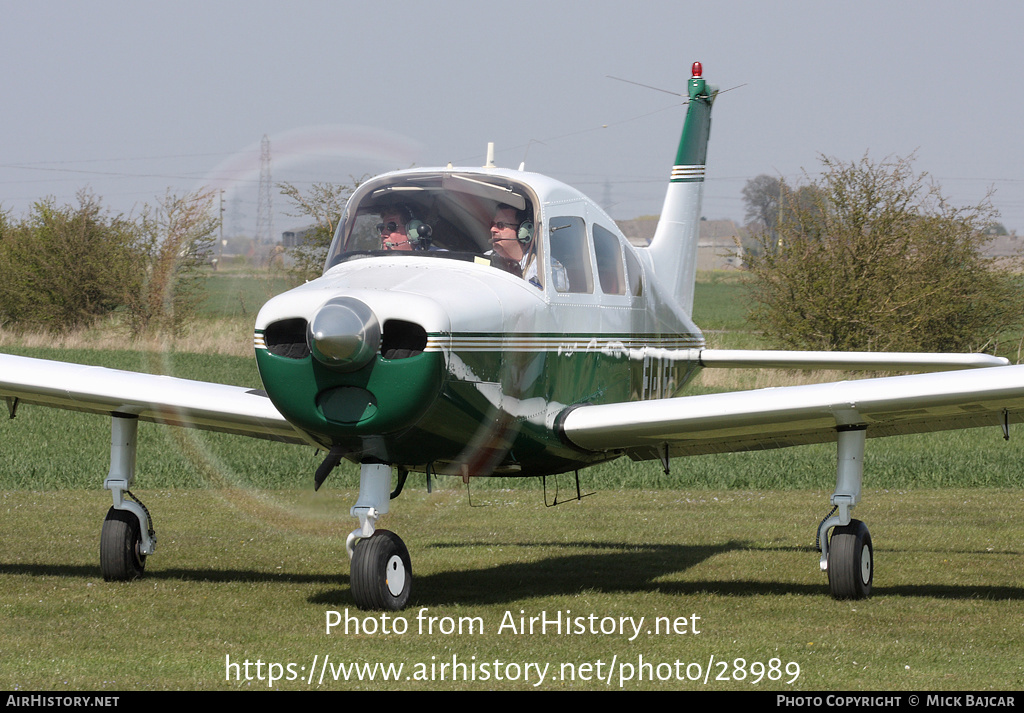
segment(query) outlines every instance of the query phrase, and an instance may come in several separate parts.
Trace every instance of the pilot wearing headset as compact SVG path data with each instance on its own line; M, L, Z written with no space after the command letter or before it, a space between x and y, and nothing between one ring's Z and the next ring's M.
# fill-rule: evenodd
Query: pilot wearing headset
M499 203L490 227L490 240L494 253L504 261L506 270L535 282L537 270L534 251L531 250L533 238L533 224L525 211L517 211L514 207Z
M490 229L490 240L494 254L501 262L500 267L513 274L522 277L538 288L543 288L538 272L537 252L533 249L534 225L529 213L505 204L498 204ZM557 260L551 260L552 277L555 289L560 292L569 291L568 278L564 267Z
M412 213L407 206L399 204L383 208L381 215L381 222L376 226L382 240L382 249L399 251L426 250L432 249L430 243L431 227L421 221L412 218Z

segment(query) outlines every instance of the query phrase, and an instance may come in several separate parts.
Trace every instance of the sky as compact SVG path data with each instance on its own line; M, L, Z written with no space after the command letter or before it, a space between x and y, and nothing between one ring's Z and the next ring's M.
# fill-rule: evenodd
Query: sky
M1009 2L696 2L523 0L508 2L445 0L354 2L347 0L175 0L171 2L1 0L0 46L4 59L0 113L0 209L22 216L41 198L74 205L78 191L89 190L115 213L133 213L164 198L210 187L224 191L226 234L255 233L262 138L269 140L271 179L306 189L318 182L347 183L354 177L413 166L484 164L487 142L495 142L497 164L545 173L583 190L620 219L659 213L685 113L682 97L693 61L702 61L705 79L725 90L714 104L703 213L708 219L744 219L741 191L746 181L762 173L797 182L816 177L823 155L845 161L915 156L914 168L937 182L955 205L975 204L994 189L993 201L1006 228L1024 233L1024 164L1018 131L1024 114L1020 69L1024 64L1024 4ZM275 233L301 225L275 187L272 193Z

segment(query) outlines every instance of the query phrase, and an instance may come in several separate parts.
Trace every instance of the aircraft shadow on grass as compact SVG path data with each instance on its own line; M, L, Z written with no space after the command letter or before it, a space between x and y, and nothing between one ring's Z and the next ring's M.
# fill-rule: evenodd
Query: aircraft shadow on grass
M500 563L491 567L417 575L417 597L411 606L435 607L456 602L466 605L500 604L528 598L571 595L589 591L607 593L632 593L655 592L680 595L704 593L732 597L783 595L821 596L822 592L819 584L780 581L776 572L774 581L694 579L686 582L661 579L685 571L722 554L741 551L774 552L813 552L815 547L761 547L737 541L714 545L694 545L615 543L538 543L533 545L494 542L483 544L442 543L430 546L434 548L471 548L488 547L512 549L541 547L580 548L579 554L553 556L532 561ZM977 599L1024 600L1024 587L975 585L900 584L875 588L879 596L891 595L951 599ZM311 602L319 604L346 605L352 597L346 590L324 592L311 598Z
M435 543L427 549L503 548L502 558L509 559L509 551L543 548L574 549L578 552L525 561L507 561L491 566L417 575L417 595L411 605L434 607L457 602L468 606L506 603L527 598L572 595L584 592L617 593L657 592L680 595L703 593L732 597L775 595L822 596L820 584L779 581L777 571L773 581L695 579L682 582L662 579L689 570L717 556L731 552L752 551L760 552L813 551L813 547L761 547L737 541L708 545L644 544L617 542L561 543ZM260 582L290 584L320 584L331 587L309 597L311 604L341 606L353 603L347 575L292 572L269 572L252 569L174 568L146 570L145 580L224 583L235 582ZM950 599L1024 600L1024 586L920 584L882 585L876 585L875 594ZM96 566L38 563L0 563L0 575L94 579L99 576ZM1021 552L1004 552L996 554L1013 557ZM959 554L994 554L965 552Z

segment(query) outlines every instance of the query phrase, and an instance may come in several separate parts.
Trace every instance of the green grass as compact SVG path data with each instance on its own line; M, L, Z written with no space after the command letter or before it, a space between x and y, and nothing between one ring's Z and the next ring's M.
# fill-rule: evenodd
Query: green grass
M296 280L285 275L261 272L231 272L219 273L207 272L206 277L206 298L200 306L199 315L205 317L242 317L252 321L263 304L272 297L296 285Z
M720 330L743 331L750 329L745 321L750 307L747 296L747 289L744 283L745 274L737 272L704 272L699 275L695 290L694 309L693 317L696 324L703 330Z
M862 514L872 523L878 561L874 598L859 602L831 601L811 543L826 491L607 491L577 503L545 509L537 493L494 493L483 507L469 507L463 492L408 492L385 519L385 526L402 534L413 553L413 606L398 615L409 627L405 634L325 632L328 611L381 621L382 615L356 612L348 587L344 540L353 523L346 512L355 495L351 490L246 492L178 489L147 493L160 540L142 581L124 584L103 583L96 562L99 522L109 500L103 491L0 492L0 536L8 544L0 560L0 605L6 625L0 631L0 686L6 690L269 689L265 680L226 680L225 661L296 663L304 680L279 681L280 689L529 689L523 681L326 682L310 686L304 681L315 655L333 662L395 663L492 662L549 664L551 669L542 689L620 689L618 667L611 682L551 680L564 663L690 663L747 661L794 663L801 671L796 681L680 681L625 681L623 690L1019 690L1024 683L1024 592L1020 578L1024 526L1013 515L1024 501L1018 490L872 491L865 494ZM503 620L569 611L574 616L646 618L641 636L498 631ZM420 607L437 619L479 618L483 632L420 634L415 620ZM687 618L701 633L648 634L654 617Z

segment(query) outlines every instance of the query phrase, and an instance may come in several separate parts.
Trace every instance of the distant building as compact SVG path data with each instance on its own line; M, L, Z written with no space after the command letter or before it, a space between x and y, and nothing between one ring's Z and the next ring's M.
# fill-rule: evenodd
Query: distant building
M301 228L285 231L282 234L281 245L285 248L293 248L300 244L308 234L316 230L316 224Z
M996 257L1017 257L1021 256L1024 245L1024 239L1014 233L1004 235L999 235L992 238L987 242L983 248L983 253L989 256Z
M996 265L1004 269L1019 271L1024 260L1024 239L1015 232L1005 235L998 235L991 238L982 248L982 253L987 257L995 258Z
M731 220L701 220L698 244L697 270L722 270L743 269L744 251L740 244L740 228ZM656 216L635 219L616 221L618 226L631 244L641 247L647 247L654 234L659 220Z

